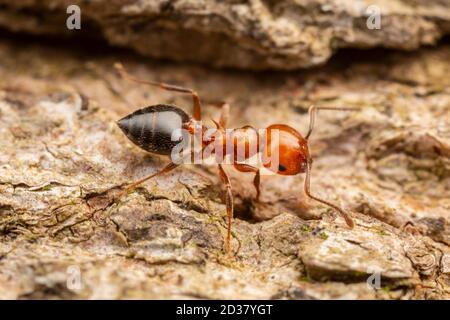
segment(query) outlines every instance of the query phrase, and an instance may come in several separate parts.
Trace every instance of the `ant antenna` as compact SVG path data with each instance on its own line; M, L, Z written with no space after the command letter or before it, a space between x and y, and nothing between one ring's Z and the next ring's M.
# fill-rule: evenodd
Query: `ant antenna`
M310 180L312 164L312 158L308 153L308 157L306 163L306 174L304 184L304 190L307 196L315 200L332 208L338 212L345 220L347 224L350 228L354 228L354 223L351 217L342 209L338 206L334 204L317 197L311 194L310 187ZM312 132L314 127L316 114L318 110L328 110L351 111L359 111L359 108L332 107L317 107L313 105L309 108L310 123L309 121L309 128L305 138L307 142Z
M327 110L348 111L358 111L362 110L360 108L342 107L323 107L325 106L318 107L312 104L309 108L309 114L310 118L309 127L307 134L305 136L305 140L309 140L308 139L312 132L314 127L316 115L319 110Z
M149 85L158 87L165 90L183 93L187 93L192 95L193 103L193 116L195 120L200 121L201 119L201 106L200 99L198 95L195 91L191 89L165 83L161 82L149 81L139 79L131 75L124 67L121 62L114 63L114 67L122 77L130 81L135 82L141 84Z

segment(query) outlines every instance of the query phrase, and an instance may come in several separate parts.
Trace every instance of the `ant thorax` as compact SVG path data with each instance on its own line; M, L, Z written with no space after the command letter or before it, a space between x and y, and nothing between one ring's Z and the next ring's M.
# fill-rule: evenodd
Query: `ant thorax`
M174 163L215 165L220 164L241 164L264 169L277 174L292 175L300 172L305 158L305 144L294 135L282 128L276 128L256 129L250 126L235 129L215 128L207 128L196 121L191 121L185 127L184 132L173 132L173 138L183 136L182 142L173 148L171 158Z

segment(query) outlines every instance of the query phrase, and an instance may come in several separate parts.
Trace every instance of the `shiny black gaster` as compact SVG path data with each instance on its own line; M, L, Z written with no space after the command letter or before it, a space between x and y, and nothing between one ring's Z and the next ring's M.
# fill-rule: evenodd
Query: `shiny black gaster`
M159 105L150 106L136 111L119 120L117 124L129 139L135 144L141 148L149 152L164 155L169 155L174 147L182 141L183 137L181 130L184 123L189 122L190 118L184 111L175 106L170 105L158 104Z

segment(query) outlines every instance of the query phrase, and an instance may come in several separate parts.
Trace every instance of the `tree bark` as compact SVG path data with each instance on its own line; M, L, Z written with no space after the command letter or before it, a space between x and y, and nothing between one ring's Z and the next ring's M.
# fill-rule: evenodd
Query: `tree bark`
M0 45L0 253L0 298L179 298L264 299L272 298L305 299L349 298L362 299L446 299L450 298L450 116L450 49L448 45L409 54L391 53L378 62L350 57L313 72L282 73L266 75L229 71L212 71L203 67L142 61L133 56L115 53L87 56L69 46L65 49L49 47L32 40L24 43L1 40ZM226 99L231 105L230 128L249 124L261 129L272 123L286 123L305 133L308 121L307 109L310 104L361 107L361 112L320 112L311 141L314 163L312 178L312 192L347 208L357 224L352 231L334 211L305 198L302 189L303 177L263 176L261 203L253 202L252 176L226 169L231 176L236 206L236 218L233 223L232 257L223 254L226 219L221 186L214 167L186 166L149 182L123 198L116 198L122 186L162 167L168 161L138 149L122 134L114 121L135 109L158 103L173 103L190 112L191 97L127 82L119 78L110 66L119 59L137 76L195 88L202 99L205 119L218 117L219 111L213 104ZM381 282L379 288L369 287L367 282L374 284L378 274Z

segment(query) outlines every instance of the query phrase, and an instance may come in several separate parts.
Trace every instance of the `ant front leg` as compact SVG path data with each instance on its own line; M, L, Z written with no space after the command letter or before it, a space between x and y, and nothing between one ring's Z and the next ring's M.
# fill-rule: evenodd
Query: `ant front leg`
M219 174L222 181L225 184L226 188L226 206L228 222L227 229L227 234L225 244L225 251L230 254L231 248L231 228L234 208L233 201L232 189L230 180L228 176L224 170L222 165L220 163L218 166L219 170Z
M193 118L198 121L202 120L201 119L201 106L200 99L198 95L195 91L191 89L159 82L149 81L142 80L134 77L125 70L124 66L120 63L115 63L114 66L121 76L129 80L137 83L150 85L159 87L164 90L177 92L184 93L189 93L192 95L193 103Z
M304 189L305 193L308 197L328 206L332 208L338 212L344 219L349 227L352 228L354 227L354 223L352 218L342 209L338 206L328 201L322 199L314 195L312 195L310 188L310 181L311 169L312 161L309 159L308 161L307 159L306 174L304 182Z
M305 174L306 173L304 184L304 191L308 197L328 206L332 208L338 212L344 219L349 227L352 228L354 227L354 222L347 212L346 212L338 206L334 204L320 198L312 194L310 188L310 180L312 164L312 159L308 152L308 157L305 162L306 166ZM317 107L313 105L309 107L309 113L310 119L308 132L305 136L306 144L309 149L308 140L314 128L315 121L316 115L318 110L325 110L348 111L359 111L359 108L333 107Z

